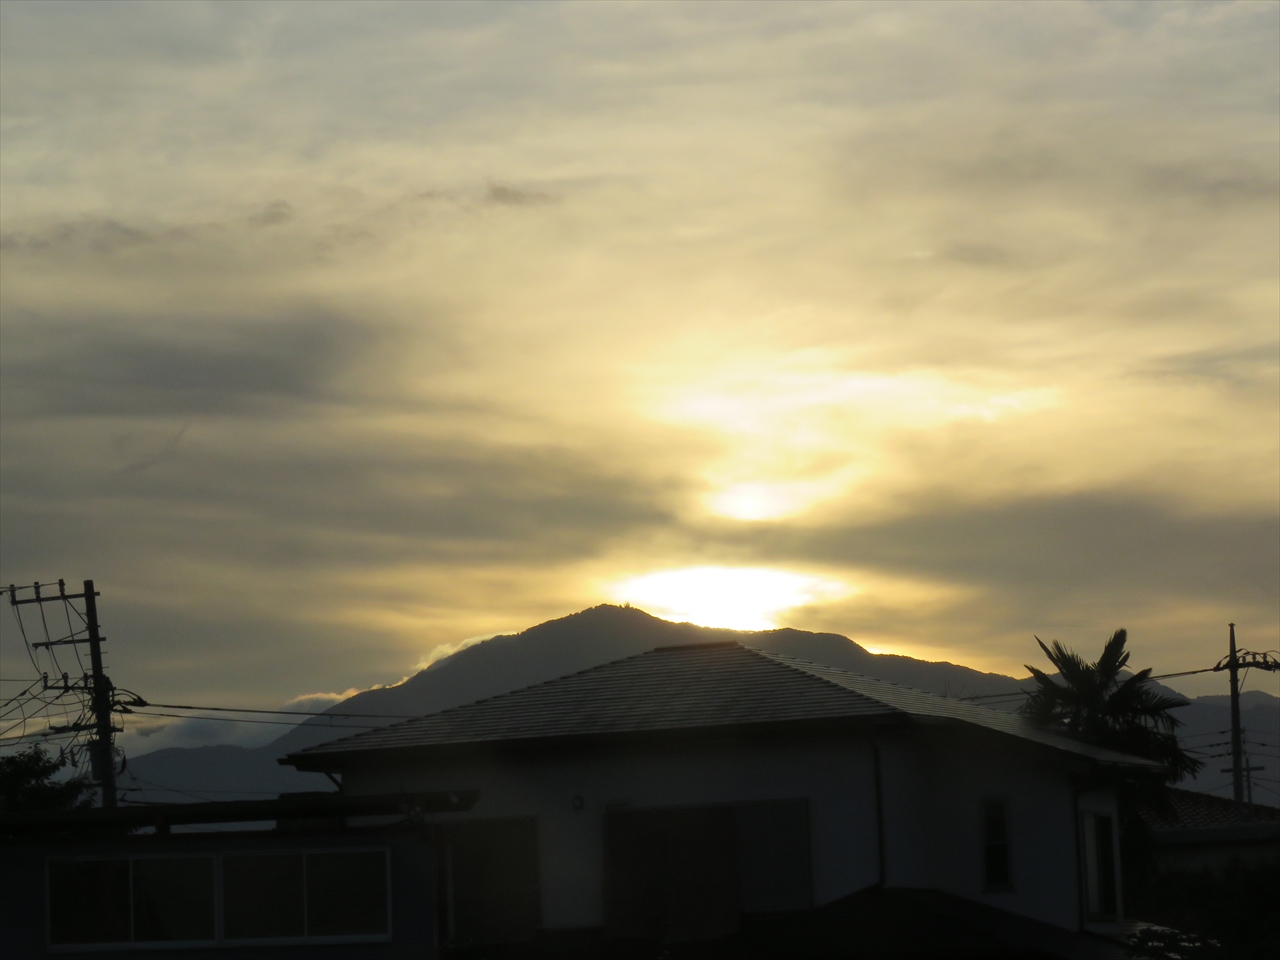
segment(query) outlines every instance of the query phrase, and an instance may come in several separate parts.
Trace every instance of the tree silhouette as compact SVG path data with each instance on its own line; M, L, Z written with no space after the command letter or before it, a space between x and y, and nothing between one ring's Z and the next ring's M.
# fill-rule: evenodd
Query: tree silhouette
M1033 666L1026 665L1037 685L1021 708L1022 714L1042 724L1064 728L1070 734L1103 747L1161 762L1167 769L1163 781L1169 784L1197 772L1203 764L1182 750L1174 733L1181 722L1170 712L1189 703L1184 698L1164 695L1154 690L1150 667L1126 677L1122 675L1131 655L1124 649L1128 634L1122 627L1106 643L1098 660L1091 664L1056 640L1049 647L1036 636L1037 642L1057 671L1060 681Z
M56 779L56 774L67 765L64 759L51 757L41 746L35 746L28 750L0 758L0 813L35 812L49 812L83 808L91 805L92 784L83 777L72 777L62 780Z

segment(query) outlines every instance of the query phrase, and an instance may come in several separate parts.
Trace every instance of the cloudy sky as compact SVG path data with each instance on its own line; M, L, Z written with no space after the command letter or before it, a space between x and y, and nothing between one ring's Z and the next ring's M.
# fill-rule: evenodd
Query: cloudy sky
M0 6L3 383L3 582L96 579L115 681L154 700L274 706L299 696L393 682L471 637L515 630L604 601L629 601L660 615L730 626L783 625L840 632L871 648L1015 673L1039 656L1032 634L1095 651L1115 626L1128 626L1136 662L1164 672L1210 665L1223 653L1228 620L1251 649L1275 648L1280 618L1280 3L431 3L6 3ZM11 622L4 633L5 673L17 663ZM1189 692L1218 692L1220 676L1187 681Z

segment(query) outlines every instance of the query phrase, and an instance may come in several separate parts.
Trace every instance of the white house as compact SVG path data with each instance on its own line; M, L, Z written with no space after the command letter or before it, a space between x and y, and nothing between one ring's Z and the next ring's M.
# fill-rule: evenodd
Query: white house
M520 690L303 750L280 761L340 778L345 795L477 790L480 800L468 811L436 815L435 850L442 941L455 944L511 942L554 931L594 931L597 936L686 942L729 935L753 917L822 907L867 890L929 891L1062 932L1104 928L1121 917L1116 807L1108 777L1153 763L1065 738L1007 714L731 643L664 647Z

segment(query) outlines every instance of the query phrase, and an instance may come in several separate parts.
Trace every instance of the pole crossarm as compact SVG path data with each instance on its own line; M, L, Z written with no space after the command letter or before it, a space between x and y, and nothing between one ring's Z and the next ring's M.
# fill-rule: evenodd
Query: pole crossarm
M52 641L47 641L32 643L31 646L35 649L74 644L85 644L93 642L90 637L81 637L79 638L68 638ZM104 636L100 636L97 641L104 642L109 638Z
M1235 669L1259 669L1273 672L1280 671L1280 660L1269 653L1262 653L1241 650L1234 653L1235 663ZM1212 669L1216 671L1223 671L1232 669L1232 654L1228 653Z

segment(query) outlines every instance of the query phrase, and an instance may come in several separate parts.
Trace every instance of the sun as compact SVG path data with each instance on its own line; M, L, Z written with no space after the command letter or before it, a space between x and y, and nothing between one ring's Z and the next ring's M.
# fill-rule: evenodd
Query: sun
M777 617L784 611L818 601L834 599L852 591L848 586L834 581L801 573L765 568L701 566L688 568L663 570L630 578L615 585L611 591L615 599L631 603L665 619L707 626L746 630L772 629L778 626Z

